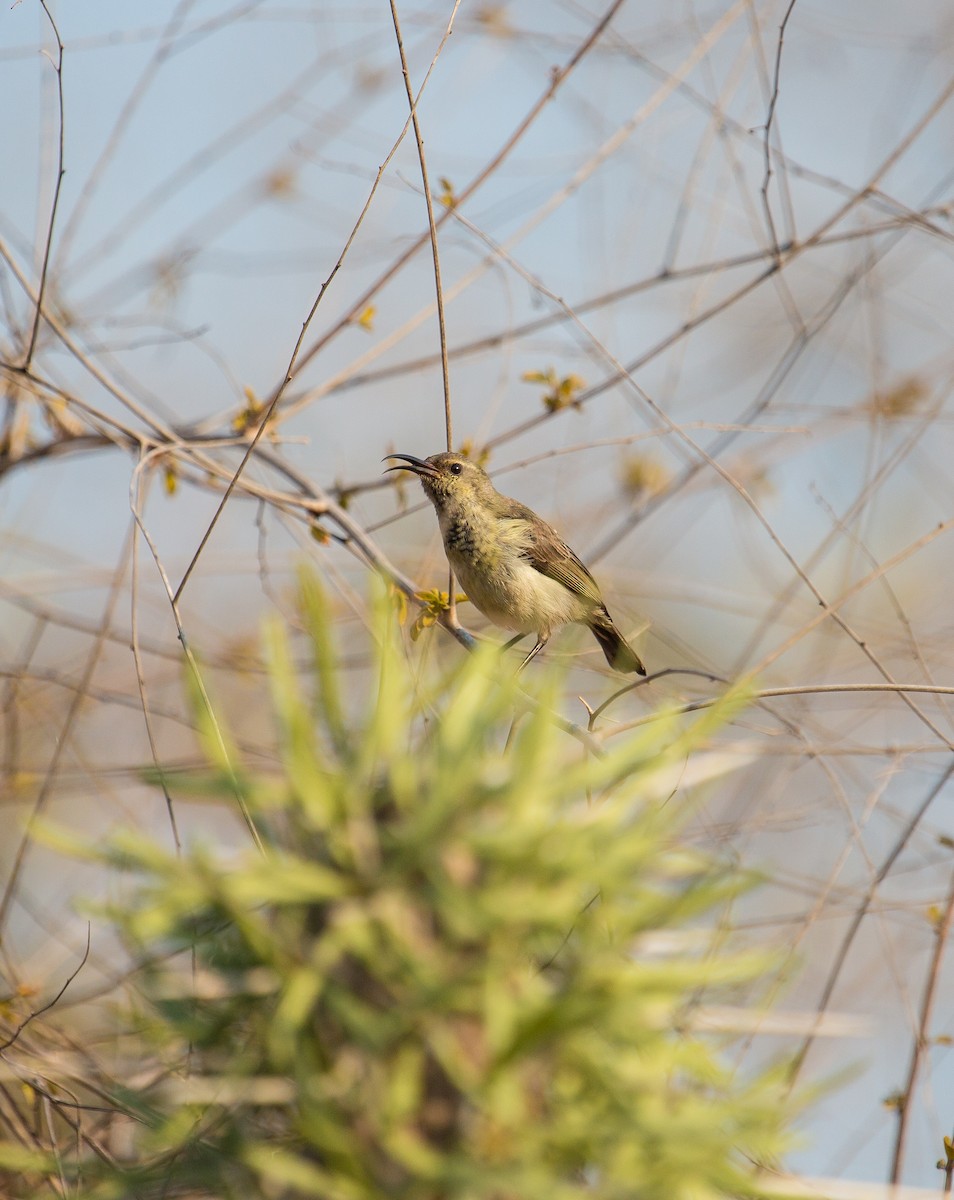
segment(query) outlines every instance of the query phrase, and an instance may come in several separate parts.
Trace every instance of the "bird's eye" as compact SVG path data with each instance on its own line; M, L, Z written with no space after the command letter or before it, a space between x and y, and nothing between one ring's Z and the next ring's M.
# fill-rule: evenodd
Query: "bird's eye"
M463 468L461 463L455 462L450 465L449 469L452 474L457 475L461 474Z

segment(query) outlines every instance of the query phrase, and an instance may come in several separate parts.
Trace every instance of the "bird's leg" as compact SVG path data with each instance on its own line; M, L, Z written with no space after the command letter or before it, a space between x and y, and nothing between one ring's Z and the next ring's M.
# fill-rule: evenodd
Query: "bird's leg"
M509 640L502 646L501 650L502 654L512 648L527 635L524 633L518 633L517 635Z
M545 630L539 631L536 643L520 665L518 672L523 670L543 649L549 640L549 631Z

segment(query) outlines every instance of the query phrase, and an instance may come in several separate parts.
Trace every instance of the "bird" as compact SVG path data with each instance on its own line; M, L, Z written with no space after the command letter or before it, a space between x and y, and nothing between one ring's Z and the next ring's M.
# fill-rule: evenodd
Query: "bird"
M517 634L510 644L533 632L537 641L520 665L520 671L542 651L555 628L571 622L587 626L602 649L609 665L619 672L647 674L642 661L620 633L604 603L599 586L583 562L548 523L527 506L498 492L486 472L476 463L458 453L443 452L424 459L408 454L391 453L385 458L403 460L384 472L403 470L417 474L426 495L435 508L447 558L469 601L493 623Z

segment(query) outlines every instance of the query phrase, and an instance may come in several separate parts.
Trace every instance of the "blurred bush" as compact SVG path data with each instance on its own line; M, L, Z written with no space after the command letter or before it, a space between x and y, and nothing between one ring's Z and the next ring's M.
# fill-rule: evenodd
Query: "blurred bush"
M554 678L530 701L490 649L466 657L451 676L429 691L405 662L385 600L379 605L374 681L363 717L345 716L324 597L312 578L301 583L301 610L315 667L305 680L294 670L288 633L276 624L266 631L281 763L274 773L239 770L216 730L205 729L210 771L189 786L242 794L261 832L266 852L237 858L194 846L178 857L135 834L109 846L109 863L142 877L134 899L113 914L138 964L146 1003L133 1030L151 1078L115 1098L137 1120L128 1149L108 1163L89 1157L80 1176L80 1194L99 1197L319 1197L323 1200L572 1200L584 1197L666 1200L759 1194L759 1167L783 1151L790 1112L779 1075L738 1078L712 1035L693 1033L693 1014L704 1001L743 997L766 962L725 948L711 929L720 907L750 881L678 843L681 798L659 795L659 775L703 744L727 711L705 714L692 723L667 714L602 756L590 755L555 725L547 703L559 693Z

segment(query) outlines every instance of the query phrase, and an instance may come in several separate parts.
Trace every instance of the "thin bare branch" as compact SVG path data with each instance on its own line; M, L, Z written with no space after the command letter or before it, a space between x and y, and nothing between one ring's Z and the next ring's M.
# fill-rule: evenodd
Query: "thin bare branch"
M944 954L946 949L954 915L954 872L943 908L934 921L934 948L925 978L918 1023L912 1042L911 1056L906 1081L898 1103L898 1122L890 1174L891 1185L898 1185L901 1181L906 1140L913 1107L915 1090L923 1060L930 1044L930 1028Z
M69 743L82 707L87 698L87 691L102 654L115 609L121 594L121 586L126 574L126 548L120 554L109 591L107 601L94 643L87 657L82 673L80 686L74 694L50 757L41 787L34 801L17 849L0 902L0 931L5 927L32 841L36 825L53 795L54 789L63 755Z
M762 185L760 191L764 213L772 244L776 254L781 253L769 195L769 187L773 173L772 164L772 148L771 143L775 114L780 92L781 68L783 47L786 29L797 0L790 0L780 25L777 41L771 94L763 137L763 149L764 169Z
M42 257L35 309L29 341L22 365L24 371L28 371L35 352L43 310L43 305L52 250L54 229L59 206L62 183L65 172L65 127L63 76L64 47L55 21L49 10L46 0L40 0L41 7L47 19L56 42L56 59L53 64L57 83L57 154L56 177Z
M86 964L89 957L91 942L91 925L87 921L87 931L85 951L79 963L69 975L53 998L39 1008L31 1011L29 1015L21 1021L8 1039L0 1044L0 1053L8 1049L17 1042L26 1027L38 1017L54 1008L61 999Z

